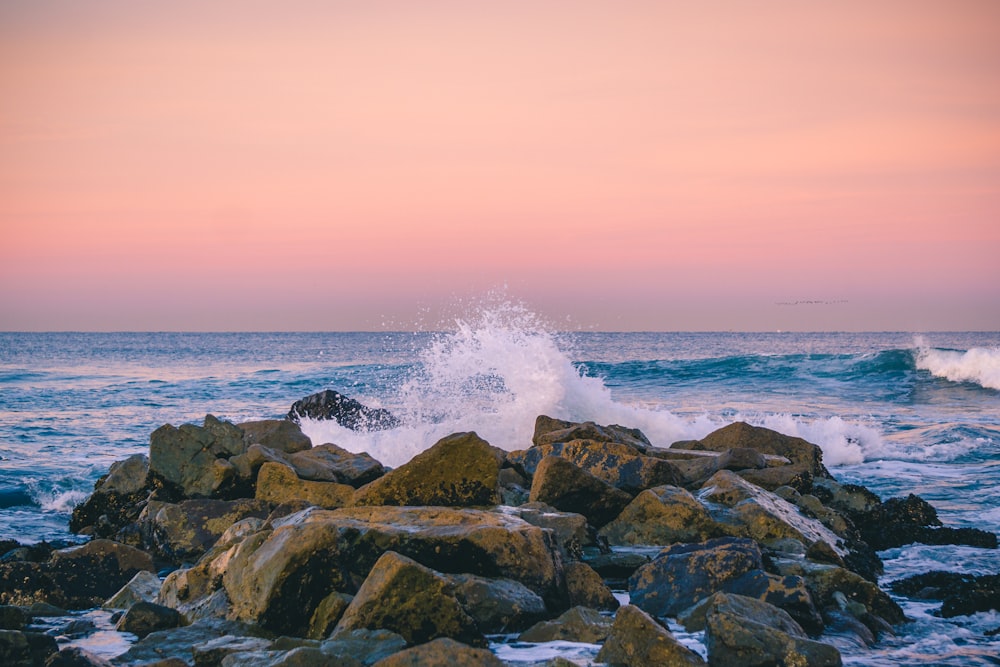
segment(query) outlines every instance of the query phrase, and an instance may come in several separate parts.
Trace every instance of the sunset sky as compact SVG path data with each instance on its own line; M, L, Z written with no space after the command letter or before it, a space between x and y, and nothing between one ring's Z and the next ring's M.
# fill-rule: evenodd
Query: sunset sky
M264 1L4 0L0 3L0 330L373 330L434 326L437 313L501 288L562 328L620 330L1000 330L1000 3L993 0L726 1Z

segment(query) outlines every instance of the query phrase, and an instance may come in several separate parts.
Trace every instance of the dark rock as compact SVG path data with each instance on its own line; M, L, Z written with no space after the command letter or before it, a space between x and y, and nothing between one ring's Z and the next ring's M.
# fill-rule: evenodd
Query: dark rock
M31 620L20 607L9 605L2 605L0 608L0 629L9 630L23 630L24 626Z
M151 602L141 601L134 604L122 617L115 626L119 632L130 632L141 639L152 632L181 626L181 617L177 610Z
M325 390L296 401L292 406L286 418L297 423L303 418L318 420L332 420L348 429L360 431L370 431L390 429L400 425L400 421L387 410L380 408L370 408L357 401L332 390Z
M585 563L581 562L569 562L564 567L570 604L574 606L581 606L604 611L614 611L619 608L620 604L610 589L595 570Z
M202 619L188 626L153 632L133 645L124 653L112 659L112 664L121 666L144 665L157 661L175 658L184 661L184 665L189 665L192 658L192 646L228 635L248 637L258 637L263 634L259 629L234 621L219 619Z
M665 628L649 615L634 605L627 605L618 611L608 637L595 659L599 662L626 667L645 667L656 665L667 667L699 666L706 664L701 657L683 645Z
M918 599L942 600L942 606L939 612L941 616L947 618L985 611L996 610L1000 611L1000 575L973 575L953 573L941 571L932 571L892 582L889 586L894 593Z
M731 535L734 531L713 519L703 505L689 492L678 487L666 485L646 490L639 494L616 518L601 529L599 534L614 545L668 545L679 542L697 542L716 537Z
M581 558L583 547L594 543L586 517L574 512L562 512L546 503L536 502L527 502L519 506L510 508L510 512L533 525L552 530L566 559L577 560Z
M516 632L524 629L542 619L546 614L545 604L541 597L520 583L507 579L482 577L466 574L443 575L452 585L452 592L463 608L475 621L481 633L495 633Z
M534 445L544 445L560 442L564 443L576 440L589 440L601 442L613 442L627 445L644 454L651 444L647 437L638 429L629 428L617 425L601 426L593 422L578 423L555 419L542 415L536 418L535 427L532 441Z
M353 596L335 591L324 598L317 606L311 617L308 630L306 634L307 638L320 640L329 637L352 600Z
M806 579L807 585L815 603L820 609L840 606L834 594L843 594L847 600L861 604L873 615L882 619L890 625L894 625L904 622L906 618L901 608L883 591L874 583L849 570L830 565L816 565L798 574ZM865 620L866 624L875 631L881 631L881 624Z
M627 493L616 488L577 466L567 459L555 456L543 458L535 470L529 499L533 502L545 503L563 511L581 514L595 527L600 527L612 520L632 501L632 497Z
M7 667L35 667L44 665L47 658L58 651L55 640L51 637L42 633L13 630L0 630L0 665Z
M629 579L629 591L632 604L654 616L675 615L701 599L721 589L727 583L751 571L763 569L762 555L754 540L742 538L717 538L702 543L674 545L663 550L653 561L637 570Z
M151 489L147 483L147 476L149 468L149 458L142 454L137 454L120 461L117 461L110 466L109 473L96 482L94 491L85 501L74 508L70 521L69 527L72 532L79 533L86 529L95 536L109 538L114 536L124 527L136 520L145 504Z
M250 499L222 500L216 499L193 499L174 503L149 501L136 523L143 536L143 544L161 558L174 564L196 559L206 552L230 526L243 519L250 517L266 518L272 508L266 501Z
M376 662L373 667L451 667L458 665L465 667L504 667L504 663L487 649L474 648L448 638L440 638L430 642L401 651Z
M221 664L225 657L232 654L255 651L265 651L271 648L273 641L258 637L224 635L200 643L194 644L191 648L195 667L215 667Z
M572 608L554 620L540 622L520 634L517 641L537 643L556 641L564 641L588 643L599 643L607 639L613 621L596 610L585 607L577 606Z
M817 609L802 577L791 575L784 577L766 573L761 570L753 570L723 585L724 592L760 600L785 611L810 635L817 636L821 634L824 628L824 620Z
M101 657L89 652L82 648L78 647L67 647L49 656L45 663L45 667L111 667L111 663L107 660Z
M466 507L498 505L500 501L499 472L503 454L473 432L450 434L405 464L357 490L354 503L359 506L372 505L413 505Z
M402 555L389 551L379 558L338 623L333 635L359 629L379 630L384 629L398 633L411 644L421 644L443 636L469 644L484 647L488 644L471 616L467 614L455 596L450 582L438 573Z
M766 490L773 491L782 486L787 486L794 489L800 493L808 493L813 487L815 477L809 464L800 463L785 466L748 470L742 470L738 472L739 476L751 483Z
M348 484L357 488L377 479L386 472L382 464L367 453L354 453L330 443L326 443L305 451L295 453L288 457L291 465L302 479L317 481L329 481Z
M321 651L332 658L354 658L364 665L371 665L382 659L405 649L407 645L405 639L396 633L386 630L374 630L360 629L349 632L339 634L336 638L324 641L321 646Z
M635 448L621 443L592 440L576 440L534 446L526 450L513 451L507 454L507 459L515 468L529 476L533 476L542 459L548 456L556 456L566 459L592 475L634 496L645 489L666 484L678 485L680 475L673 463L663 459L640 454Z

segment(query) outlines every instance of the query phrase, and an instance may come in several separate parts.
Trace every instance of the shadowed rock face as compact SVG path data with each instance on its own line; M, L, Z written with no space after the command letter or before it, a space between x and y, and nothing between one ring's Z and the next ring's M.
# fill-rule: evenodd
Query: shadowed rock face
M292 406L286 418L297 423L303 418L318 420L332 420L348 429L368 431L389 429L399 426L399 420L387 410L380 408L371 408L338 392L331 390L325 390L296 401Z

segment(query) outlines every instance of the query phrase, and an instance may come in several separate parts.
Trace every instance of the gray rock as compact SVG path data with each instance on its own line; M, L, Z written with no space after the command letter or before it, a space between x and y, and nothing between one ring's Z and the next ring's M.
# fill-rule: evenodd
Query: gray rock
M696 667L706 665L700 656L681 644L670 632L642 610L632 605L627 605L618 611L608 637L596 658L598 662L624 667L646 667L654 665L665 667Z

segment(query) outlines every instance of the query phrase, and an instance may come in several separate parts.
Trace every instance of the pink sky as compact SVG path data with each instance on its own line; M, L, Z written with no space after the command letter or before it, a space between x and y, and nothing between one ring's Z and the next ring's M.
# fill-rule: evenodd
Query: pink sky
M620 330L1000 330L1000 2L982 1L751 2L583 1L172 2L7 0L0 4L0 330L371 330L433 325L434 312L499 287L562 327Z

